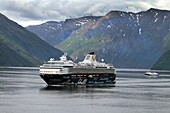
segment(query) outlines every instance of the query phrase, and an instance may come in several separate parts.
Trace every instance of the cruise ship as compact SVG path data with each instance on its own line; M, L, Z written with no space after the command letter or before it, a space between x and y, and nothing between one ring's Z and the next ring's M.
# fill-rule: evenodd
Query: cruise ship
M113 65L104 63L104 59L101 60L101 62L96 61L96 56L93 51L92 53L87 54L83 61L78 63L76 63L71 60L67 60L67 54L65 54L58 59L60 60L55 60L54 58L50 58L50 60L46 63L40 66L40 76L49 86L58 85L114 85L116 81L115 82L116 74L116 70Z

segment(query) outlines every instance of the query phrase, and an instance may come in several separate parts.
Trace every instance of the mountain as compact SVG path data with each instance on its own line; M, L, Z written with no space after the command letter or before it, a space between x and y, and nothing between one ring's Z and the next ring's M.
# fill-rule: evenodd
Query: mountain
M51 21L44 23L40 25L35 25L26 27L26 29L36 34L44 40L54 46L58 44L69 37L72 33L74 31L80 28L85 24L89 22L92 23L93 23L99 19L101 17L97 17L88 16L84 17L75 19L66 19L65 21L57 22L55 21Z
M73 59L78 60L82 60L85 54L89 52L94 51L97 55L98 60L105 58L105 62L111 63L115 65L115 67L128 68L151 68L154 63L160 58L160 56L170 49L170 43L169 45L170 35L170 11L155 9L151 8L151 9L137 13L118 11L112 11L103 16L97 18L97 20L91 22L87 22L82 25L78 28L73 30L66 38L59 42L53 45L63 51L68 53ZM90 18L95 18L94 16ZM39 33L34 32L37 34ZM75 20L77 19L72 19ZM42 29L44 28L39 28Z
M41 39L36 35L29 31L24 28L16 23L10 20L5 16L1 14L0 15L0 66L38 66L45 61L51 57L58 57L62 55L64 53L59 50L53 47Z
M161 56L157 62L153 65L152 69L157 70L170 70L170 50L168 51Z

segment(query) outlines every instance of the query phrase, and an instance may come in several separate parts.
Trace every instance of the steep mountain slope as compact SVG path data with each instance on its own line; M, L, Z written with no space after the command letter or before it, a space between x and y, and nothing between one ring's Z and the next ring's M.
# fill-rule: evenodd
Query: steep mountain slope
M169 45L167 43L170 37L167 35L170 31L170 12L153 9L151 9L145 12L135 13L120 12L118 11L113 11L107 14L98 20L93 26L85 25L79 29L73 32L71 36L57 46L55 46L70 54L74 58L78 58L82 61L82 54L92 51L95 51L100 59L104 58L106 62L112 62L116 67L133 68L150 68L158 59L163 53L170 49Z
M75 19L67 19L64 21L59 22L51 21L44 23L45 24L30 26L29 26L25 28L32 32L36 34L44 40L54 46L61 42L67 38L72 34L72 32L78 29L83 25L89 22L92 23L93 23L99 19L101 17L97 17L88 16L84 17Z
M158 69L165 70L170 70L170 50L166 52L158 59L158 61L153 65L152 69L157 69L160 70ZM168 33L164 39L164 46L170 46L170 33Z
M37 66L41 63L47 60L48 58L53 57L58 57L64 53L59 50L58 50L51 46L47 43L42 40L34 34L28 31L24 28L16 23L10 20L6 17L4 15L0 14L0 66Z
M169 51L162 55L157 62L153 65L152 69L157 70L170 70L170 49Z
M105 59L105 61L113 64L117 67L130 68L151 68L154 63L158 60L161 55L170 49L170 45L168 42L170 39L169 35L170 33L170 12L165 10L149 9L150 10L137 13L126 12L118 11L112 11L104 16L100 17L95 21L86 23L82 25L78 28L74 30L72 30L71 34L62 41L60 43L56 43L55 47L59 48L70 55L73 59L78 60L82 60L85 54L92 51L96 53L99 60L103 58Z

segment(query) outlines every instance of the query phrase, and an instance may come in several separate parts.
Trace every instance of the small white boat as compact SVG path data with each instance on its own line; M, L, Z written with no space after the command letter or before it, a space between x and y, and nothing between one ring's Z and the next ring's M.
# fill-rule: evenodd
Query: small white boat
M149 71L144 74L150 77L158 77L160 75L156 72L151 72Z

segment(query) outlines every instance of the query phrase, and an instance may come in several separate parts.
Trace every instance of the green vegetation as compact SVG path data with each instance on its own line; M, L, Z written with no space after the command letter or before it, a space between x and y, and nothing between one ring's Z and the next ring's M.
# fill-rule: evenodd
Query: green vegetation
M78 60L82 60L85 54L93 51L96 53L98 60L104 58L106 62L111 63L116 67L123 68L151 68L155 62L159 59L160 56L170 49L170 44L169 19L162 19L166 16L168 18L170 12L152 9L145 12L141 12L134 14L135 13L117 12L112 12L107 14L107 18L105 15L92 24L91 23L87 23L83 25L78 29L72 32L72 34L66 39L54 47L56 47L67 53L74 59ZM157 13L157 17L153 16ZM123 18L121 14L124 14ZM156 21L154 20L159 19Z
M55 22L57 23L51 22L45 23L36 27L28 27L38 35L49 43L62 50L63 51L68 53L74 59L79 61L83 59L85 54L93 51L96 53L98 60L103 59L108 63L112 63L115 67L124 68L151 68L164 53L170 50L170 11L161 10L155 9L148 9L150 10L137 13L126 12L118 11L112 11L104 16L98 17L93 16L74 19L69 19L63 22ZM49 28L55 27L55 31ZM47 36L53 36L51 37L45 37ZM166 58L165 63L167 59Z
M53 57L57 58L63 54L61 51L51 46L47 43L42 40L34 34L28 31L24 28L16 23L10 20L6 17L5 16L0 14L0 66L38 66L42 63L47 60L51 57Z
M165 70L170 70L170 50L166 52L158 59L158 61L153 65L152 69ZM170 48L170 31L163 39L162 41L163 47L164 48Z
M162 55L158 61L153 65L152 69L163 70L170 70L170 49L169 51Z

